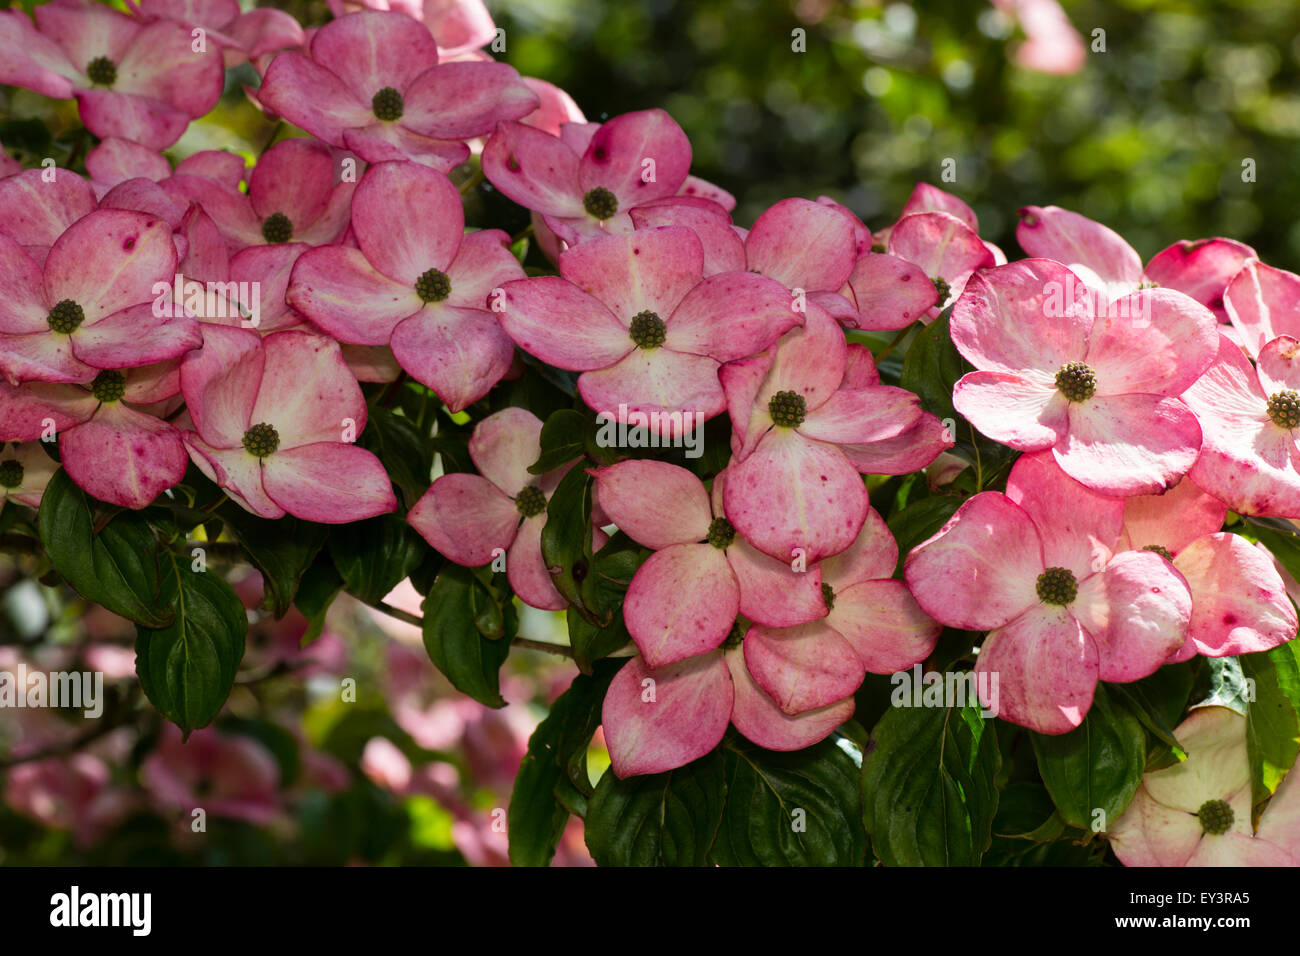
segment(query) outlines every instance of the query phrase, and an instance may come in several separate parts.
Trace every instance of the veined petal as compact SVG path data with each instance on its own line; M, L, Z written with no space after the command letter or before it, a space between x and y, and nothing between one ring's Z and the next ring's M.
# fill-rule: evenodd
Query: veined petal
M716 649L729 634L739 608L739 587L723 553L709 544L676 544L655 552L637 571L627 592L623 611L628 630L648 664L663 666Z
M1284 583L1267 555L1236 534L1216 533L1198 538L1177 554L1173 565L1184 577L1193 597L1189 635L1198 651L1208 656L1224 656L1265 651L1293 639L1298 627L1296 611L1288 597Z
M498 315L503 328L521 348L551 365L568 370L583 371L608 367L632 351L634 346L627 329L599 300L559 276L541 276L505 283L505 309Z
M770 695L759 686L747 669L741 647L726 652L725 657L734 687L734 702L731 722L748 740L766 749L785 752L804 749L822 740L853 715L855 703L851 696L826 707L792 716L782 712Z
M1133 394L1098 396L1085 403L1072 403L1069 408L1069 431L1052 451L1066 473L1098 493L1120 497L1161 492L1172 486L1195 465L1203 441L1198 419L1181 400L1150 395Z
M124 508L141 509L149 505L159 494L182 480L189 458L178 430L158 419L117 402L102 405L89 421L60 433L61 462L74 481L95 498Z
M966 373L954 386L953 403L956 410L988 437L1022 451L1035 451L1051 447L1060 441L1069 427L1068 401L1058 390L1013 374L985 371Z
M403 286L374 269L361 250L342 246L324 246L305 251L294 264L286 297L289 304L317 326L342 342L360 345L388 345L394 329L401 321L424 307L413 286Z
M1007 480L1006 495L1033 518L1042 542L1044 562L1048 567L1066 567L1080 580L1101 570L1115 548L1122 532L1124 500L1104 496L1091 491L1063 471L1049 451L1022 455L1013 466Z
M762 351L773 345L782 334L800 323L800 318L793 308L790 294L780 283L752 273L739 272L712 276L691 288L667 320L667 347L679 351L708 356L722 363L743 358Z
M521 517L513 501L484 477L466 473L453 473L437 478L409 513L406 519L433 548L458 564L473 567L485 565L507 550L514 540Z
M514 356L513 342L501 327L495 315L483 309L443 306L439 308L425 308L399 323L393 332L390 344L394 355L403 368L415 379L428 386L446 403L452 412L458 412L479 399L504 377Z
M886 674L905 669L926 659L936 646L943 627L924 612L903 582L885 579L863 581L836 593L833 608L825 622L844 638L864 664L866 672Z
M397 504L390 480L378 458L368 451L354 445L331 442L317 442L277 451L263 461L263 484L268 496L289 513L305 520L326 523L350 523L394 511Z
M596 481L596 492L601 508L613 523L639 544L657 550L678 544L701 542L707 536L712 518L708 496L700 479L686 469L669 463L646 459L632 459L592 471Z
M856 692L865 675L864 664L846 640L834 628L821 621L795 627L780 629L769 629L756 624L750 627L743 644L746 666L760 687L767 692L786 714L796 714L830 705Z
M856 247L851 220L830 207L801 198L789 198L776 203L759 216L745 241L748 268L778 281L791 289L802 289L806 291L838 291L848 279L854 265Z

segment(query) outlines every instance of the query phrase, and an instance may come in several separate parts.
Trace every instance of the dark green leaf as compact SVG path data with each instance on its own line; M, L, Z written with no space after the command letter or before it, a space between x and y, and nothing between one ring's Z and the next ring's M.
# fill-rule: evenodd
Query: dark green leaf
M591 545L592 537L591 515L593 488L593 479L579 466L570 470L551 495L547 509L547 520L541 535L541 547L544 560L549 568L560 570L551 578L560 594L573 604L586 619L593 620L584 602L581 586L591 572L593 557ZM604 627L610 621L597 619L591 622Z
M829 739L804 750L790 753L774 753L757 748L742 739L724 743L726 778L726 803L712 858L722 865L806 866L811 865L862 866L866 855L866 835L863 827L857 765L845 750Z
M958 708L916 707L892 707L874 729L862 769L864 820L875 854L887 865L977 865L990 842L992 824L999 800L994 780L1001 762L995 732L974 704Z
M969 368L952 343L949 332L949 309L935 321L921 330L914 338L903 363L900 382L901 387L917 394L924 409L943 419L957 419L952 400L953 386Z
M303 576L324 544L329 531L328 527L289 516L273 521L261 518L248 512L233 502L218 508L218 514L238 541L249 558L262 574L269 605L276 618L282 617L293 603Z
M563 409L553 413L544 423L540 436L540 458L528 468L529 474L540 475L560 467L582 456L584 447L584 433L586 422L582 413L571 409Z
M718 750L686 766L665 773L618 779L610 769L602 776L589 803L586 821L586 843L598 865L633 866L705 866L722 817L724 797L724 758Z
M301 642L304 647L320 636L329 607L342 589L343 581L327 552L321 551L301 577L294 604L308 620L309 626Z
M962 503L962 498L946 495L938 495L921 499L910 504L901 511L889 517L887 524L898 544L900 568L910 550L936 533L952 516Z
M1263 806L1295 764L1300 748L1300 722L1295 707L1280 683L1278 667L1268 653L1252 653L1239 658L1245 678L1253 683L1253 691L1247 705L1247 754L1251 772L1252 794L1252 825L1257 826ZM1287 674L1285 679L1289 682L1295 675Z
M168 626L157 630L138 626L136 644L136 670L143 690L155 707L187 733L210 723L228 697L243 654L247 621L245 608L229 584L212 571L192 571L189 562L170 555L162 581L162 596L174 609L174 618Z
M95 521L90 499L61 468L56 472L44 492L38 518L40 538L51 563L76 591L85 598L144 626L163 627L173 619L168 599L160 595L158 542L143 517L129 512L120 512L97 534L91 532Z
M384 407L376 407L369 410L367 424L359 439L358 444L374 453L383 464L391 480L401 492L405 507L409 510L429 487L431 480L433 447L430 440L411 419L395 413Z
M405 520L392 513L340 526L329 535L328 550L332 560L343 580L345 590L364 603L373 605L379 602L420 564L427 549L424 540Z
M422 605L424 644L434 665L461 691L488 706L498 708L506 705L499 688L499 670L509 653L510 641L486 639L477 629L475 608L486 588L469 570L449 563L439 574Z

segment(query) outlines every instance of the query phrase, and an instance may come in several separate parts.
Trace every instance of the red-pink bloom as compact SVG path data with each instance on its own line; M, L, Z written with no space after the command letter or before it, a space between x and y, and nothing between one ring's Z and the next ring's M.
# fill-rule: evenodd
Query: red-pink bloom
M365 9L398 12L425 24L435 39L440 56L453 57L476 50L488 44L495 38L496 28L482 0L327 0L334 17L340 17L350 12Z
M738 614L778 628L803 623L825 615L820 571L815 567L802 574L751 547L721 513L725 472L715 478L712 499L699 478L684 468L664 462L636 458L593 471L598 502L609 519L635 541L655 551L633 576L622 611L629 632L650 668L658 668L717 648L729 635Z
M156 282L170 288L177 262L169 225L142 214L117 210L99 210L74 223L52 246L42 269L17 243L0 234L0 269L4 304L0 308L0 371L8 381L90 382L100 370L136 367L172 358L200 345L203 339L193 318L183 315L172 318L169 294L162 294L167 308L157 308L160 297Z
M1185 645L1175 657L1183 660L1197 653L1215 657L1265 651L1295 638L1298 624L1296 612L1269 555L1238 534L1220 532L1228 509L1217 499L1202 492L1191 480L1185 479L1161 496L1134 496L1125 500L1124 533L1119 548L1153 550L1170 560L1186 581L1192 597L1192 616Z
M200 205L212 218L226 238L232 254L246 247L264 244L303 243L313 246L339 241L348 227L350 202L357 182L342 177L342 165L328 146L313 138L291 138L276 144L260 158L247 179L247 193L240 190L242 176L232 183L207 176L190 168L179 168L164 186L170 192Z
M1107 301L1118 299L1139 289L1157 286L1181 291L1212 310L1220 321L1225 321L1225 290L1244 263L1257 254L1248 245L1220 238L1176 242L1155 255L1144 269L1137 253L1116 231L1076 213L1056 207L1027 206L1019 210L1018 242L1030 257L1053 259L1070 268L1072 272L1102 298L1097 311L1102 311Z
M221 51L194 52L189 29L177 22L162 20L144 24L104 5L73 0L53 0L34 9L35 25L21 10L0 11L0 82L24 87L60 100L76 97L85 126L98 137L122 137L160 150L178 140L191 120L207 113L220 98L224 72Z
M526 470L539 459L542 422L524 408L508 407L482 420L475 428L469 443L469 455L481 474L457 473L440 476L410 511L406 520L438 551L458 564L476 568L504 555L508 580L518 597L531 606L555 611L568 605L555 588L541 552L541 531L546 522L546 504L566 469L558 469L536 477Z
M99 756L82 752L70 756L22 763L7 770L3 797L10 808L49 827L71 831L76 845L82 849L89 847L120 822L134 809L135 797L127 788L113 783L109 765Z
M305 42L303 27L291 15L281 10L268 7L242 12L237 0L126 0L145 21L160 19L176 21L190 28L198 27L205 31L205 37L222 46L225 67L232 67L283 49L301 47Z
M848 350L842 330L824 310L809 301L804 327L792 330L763 354L725 365L719 374L731 410L733 461L724 490L725 516L752 545L780 561L815 561L846 549L857 538L868 513L867 493L859 471L841 447L898 438L918 422L921 412L916 395L890 386L843 387L849 370Z
M1220 335L1217 358L1211 366L1182 396L1198 417L1204 437L1201 453L1188 475L1200 488L1222 501L1228 508L1241 514L1289 516L1300 515L1300 444L1296 443L1300 421L1300 341L1283 335L1263 346L1256 367L1226 335Z
M797 627L769 627L758 621L747 631L743 646L748 671L786 714L795 715L834 704L858 691L866 672L886 674L907 668L923 660L933 651L943 627L925 614L902 582L892 579L898 557L897 545L882 518L872 509L858 537L848 549L820 562L822 596L829 614Z
M248 736L222 733L212 728L197 729L184 741L180 729L170 723L165 723L157 746L142 763L140 772L143 785L161 809L184 812L188 825L190 812L198 808L213 816L241 820L264 826L272 822L281 809L278 795L279 769L274 757L259 743Z
M395 510L396 500L387 474L375 455L352 444L366 425L366 405L358 384L345 365L337 342L301 331L280 331L263 339L251 330L212 325L205 327L204 348L187 355L181 366L181 386L195 430L185 434L185 443L195 464L245 509L267 518L281 518L286 512L309 521L339 523L357 521Z
M935 619L954 628L989 631L977 658L976 673L992 675L981 687L981 701L1005 719L1043 733L1061 734L1079 725L1090 708L1097 681L1130 682L1151 674L1184 644L1193 606L1186 584L1174 567L1149 550L1110 553L1122 530L1124 501L1093 493L1060 470L1049 454L1023 455L1012 468L1005 494L984 491L965 502L941 530L910 552L904 566L907 583L920 606ZM995 674L1000 688L994 701L988 692Z
M503 121L485 145L482 156L483 172L505 196L541 215L546 225L569 245L610 232L627 232L632 224L626 213L642 203L676 195L687 179L691 158L690 142L677 124L665 111L656 109L619 115L590 132L577 124L564 124L558 137L523 123Z
M1016 20L1025 36L1025 40L1017 45L1012 55L1013 62L1025 69L1056 75L1068 75L1080 72L1088 55L1082 40L1057 0L993 0L993 5Z
M1105 833L1118 857L1127 866L1300 866L1300 774L1289 773L1274 793L1259 822L1258 831L1252 829L1252 790L1247 738L1247 718L1225 707L1211 706L1198 708L1173 731L1188 758L1178 764L1145 774L1132 803Z
M930 465L940 454L954 445L953 436L944 422L931 413L922 411L913 423L895 436L856 444L841 444L840 448L858 471L864 474L909 474ZM871 350L864 345L850 344L847 349L846 372L840 389L859 389L882 385Z
M340 342L371 346L390 345L397 360L413 377L432 388L456 412L480 398L506 374L514 348L489 307L489 296L510 279L522 278L525 273L510 251L508 236L499 230L482 230L466 235L459 192L442 173L411 163L381 163L366 171L352 202L352 230L359 248L339 245L315 248L301 255L294 268L287 295L288 303Z
M350 149L370 163L409 158L447 172L466 160L470 151L462 140L490 132L499 121L515 119L534 110L539 102L510 66L493 62L463 62L440 64L436 44L428 29L405 15L386 12L365 11L344 16L321 27L312 38L309 57L293 50L278 54L267 69L258 96L262 105L334 146Z
M568 93L547 81L531 77L523 77L522 81L539 97L539 105L537 109L521 118L519 122L536 127L554 136L560 136L562 128L569 123L586 124L586 119L580 108Z
M37 264L43 265L50 248L72 224L97 208L96 195L91 183L71 171L58 170L53 181L47 182L41 177L44 170L30 169L0 180L0 208L5 209L0 221L0 233L14 239Z
M977 368L955 384L954 407L986 436L1022 451L1051 450L1064 471L1093 490L1117 496L1161 492L1192 468L1201 445L1201 429L1191 411L1178 398L1213 361L1218 326L1207 309L1182 293L1161 289L1142 289L1112 304L1105 315L1093 312L1093 298L1068 269L1052 260L1030 259L976 273L951 312L951 337L956 348Z
M158 151L126 139L111 137L104 139L87 154L86 167L96 194L101 196L124 181L141 178L157 182L170 176L173 170L167 159Z
M606 418L623 421L635 413L656 416L663 434L676 434L690 425L680 413L688 412L706 419L722 412L727 403L717 377L720 364L764 350L799 319L787 289L772 279L747 273L729 273L703 278L703 249L695 233L683 227L661 227L593 240L570 248L560 256L560 275L528 278L505 284L501 325L521 348L556 367L580 372L578 390L586 404Z
M122 507L140 509L149 505L161 492L181 481L188 459L179 431L160 417L174 411L179 404L177 362L173 361L132 369L102 371L89 386L30 382L16 388L0 382L0 440L29 441L57 433L61 462L73 481L95 498Z
M59 466L44 450L40 442L15 442L12 447L6 447L4 442L0 441L0 508L7 499L38 509L45 488Z

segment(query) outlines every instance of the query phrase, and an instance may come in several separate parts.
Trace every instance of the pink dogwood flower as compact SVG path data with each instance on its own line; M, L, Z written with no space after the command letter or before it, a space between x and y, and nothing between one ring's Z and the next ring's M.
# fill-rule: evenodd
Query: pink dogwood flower
M1182 395L1185 402L1197 414L1204 437L1203 447L1188 477L1232 510L1242 514L1287 516L1300 515L1300 446L1297 441L1300 418L1300 341L1285 335L1272 340L1261 349L1256 367L1226 335L1220 335L1218 354L1212 366Z
M1160 496L1135 496L1125 500L1124 533L1119 548L1152 550L1169 560L1186 581L1192 597L1192 615L1186 642L1174 659L1186 659L1198 653L1214 657L1266 651L1296 637L1298 619L1282 579L1268 554L1239 535L1220 531L1228 510L1221 501L1201 491L1190 479L1186 479Z
M547 501L568 468L558 469L536 477L526 470L540 457L541 420L525 409L510 406L479 421L469 441L469 455L481 474L455 473L439 476L410 511L406 519L432 547L457 564L479 568L504 555L507 577L514 592L527 604L545 610L559 610L568 604L555 588L541 552L541 533L547 519Z
M1254 359L1267 343L1282 335L1300 339L1300 276L1251 259L1246 261L1232 278L1222 296L1222 307L1244 350Z
M34 508L38 508L45 488L59 466L43 449L40 442L14 442L10 448L0 441L0 508L7 499Z
M682 412L708 419L723 411L727 402L717 377L720 364L763 350L799 321L788 291L775 280L747 273L729 273L703 278L703 248L695 233L683 227L660 227L583 242L560 255L560 276L531 277L505 284L501 326L522 349L556 367L580 372L577 389L588 406L607 418L623 421L634 415L656 416L663 434L677 434L689 425Z
M948 426L932 413L922 411L913 423L895 436L856 444L844 444L839 447L858 471L864 474L904 475L925 468L955 443ZM865 345L849 344L847 351L846 371L841 389L858 389L882 385L872 352Z
M143 367L102 371L87 385L30 382L16 388L0 382L0 440L32 441L50 436L49 425L57 435L62 465L75 483L96 499L127 508L140 509L149 505L161 492L182 481L188 460L179 431L160 417L176 410L179 383L176 360Z
M137 798L127 787L115 782L108 761L96 754L79 752L63 757L21 763L7 770L4 791L4 801L14 811L37 821L47 827L71 831L76 847L84 850L94 845L127 817L136 806Z
M343 179L341 165L329 147L314 138L290 138L277 143L263 154L247 179L247 193L241 191L239 178L232 184L180 168L165 184L169 191L199 205L210 215L226 238L232 254L248 246L295 242L315 246L340 241L348 226L350 205L357 182Z
M867 672L885 674L905 669L930 656L943 628L925 614L902 582L892 579L898 557L897 544L881 517L872 509L857 539L848 549L819 563L822 595L828 614L797 627L769 627L757 621L746 634L742 647L749 672L786 714L795 715L830 705L855 693Z
M858 470L841 447L898 438L922 415L916 396L902 389L878 385L843 388L848 368L848 349L843 333L832 317L813 302L808 302L804 326L789 332L763 354L725 365L719 375L728 401L733 429L733 461L724 490L725 515L740 533L758 549L782 562L804 559L810 563L847 549L859 534L869 511L866 489Z
M624 621L648 668L661 667L717 648L731 632L737 614L778 627L803 623L825 615L820 571L814 567L803 574L755 549L739 536L721 510L725 472L715 478L712 499L699 478L684 468L661 461L634 459L590 471L596 480L597 501L611 521L638 543L655 551L634 575L623 606Z
M1010 471L1006 494L985 491L967 500L939 532L909 552L904 569L907 583L922 610L951 627L989 632L977 658L976 672L997 675L1000 687L997 701L981 699L1008 720L1046 734L1062 734L1079 725L1090 708L1097 681L1130 682L1152 673L1185 643L1193 602L1180 573L1150 550L1109 553L1122 531L1124 501L1095 494L1060 470L1048 453L1022 455Z
M1105 314L1094 313L1092 298L1066 267L1046 259L1028 259L976 273L954 307L951 319L951 341L976 368L955 384L953 406L986 436L1023 452L1050 449L1063 470L1096 492L1117 496L1157 493L1172 485L1197 462L1202 430L1191 410L1178 398L1214 360L1217 324L1207 309L1184 294L1164 289L1145 289L1127 296Z
M507 373L514 348L487 301L494 290L525 273L510 251L508 236L499 230L482 230L466 235L459 192L443 174L414 163L380 163L368 170L357 188L352 205L352 230L359 248L341 245L320 247L302 254L294 268L287 295L288 303L340 342L368 346L390 345L394 355L411 376L432 388L454 412L481 398Z
M98 204L95 190L90 182L70 171L58 170L52 182L46 182L42 177L43 170L30 169L0 180L0 207L6 211L0 221L0 234L7 235L23 247L23 251L39 265L43 265L50 248L72 224L95 210Z
M1184 293L1212 310L1220 322L1225 321L1225 292L1231 280L1256 251L1237 241L1220 238L1176 242L1155 255L1144 269L1138 253L1116 232L1079 214L1053 206L1027 206L1019 210L1017 241L1029 256L1056 260L1066 266L1105 301L1117 299L1143 288L1163 287Z
M188 822L190 812L199 807L213 816L245 821L262 827L271 823L281 811L278 793L279 768L271 753L251 737L224 733L212 728L197 729L184 741L180 729L170 723L164 723L158 745L141 764L141 782L155 803L168 812L183 811Z
M568 245L609 232L628 232L633 226L626 213L643 203L676 195L687 178L691 160L690 142L677 124L664 110L654 109L620 115L604 123L591 134L566 123L558 137L521 122L502 122L483 148L482 168L489 181L509 198L541 215L545 224Z
M440 57L455 57L481 48L492 42L496 35L496 29L489 12L481 0L327 0L331 11L336 18L357 10L389 10L406 15L424 24L434 36Z
M357 382L344 364L338 344L321 336L293 330L274 333L263 339L251 330L209 324L205 329L204 347L186 356L181 367L181 387L195 428L183 437L192 460L238 504L261 517L278 518L288 513L305 520L327 523L353 522L396 510L396 499L384 467L373 454L352 444L366 425L366 405Z
M263 106L334 146L350 149L369 163L408 158L448 172L470 156L463 139L490 133L500 120L514 120L536 109L538 100L509 65L492 62L463 62L440 64L434 37L417 21L398 13L364 11L346 15L321 27L311 39L310 58L296 51L280 52L267 68L258 97Z
M242 12L237 0L126 0L145 21L159 19L176 21L190 28L202 28L209 37L222 48L225 67L229 68L283 49L302 47L305 42L304 30L298 21L285 11L267 7Z
M1126 866L1300 866L1300 774L1289 773L1273 795L1260 820L1258 830L1252 832L1252 792L1247 740L1247 718L1226 707L1210 706L1196 709L1173 732L1187 754L1186 760L1166 768L1146 773L1132 803L1105 833L1118 857Z
M169 225L139 213L116 210L98 210L77 221L54 242L42 268L14 241L0 234L0 271L5 288L5 304L0 309L0 373L14 385L24 381L89 382L102 370L142 366L179 356L203 342L196 322L186 315L171 316L171 309L159 309L157 283L170 287L177 263Z
M209 112L220 97L224 73L221 51L195 52L189 28L167 19L144 24L105 5L74 0L53 0L34 9L35 24L19 9L0 11L0 83L18 85L56 99L77 98L83 123L96 136L125 138L155 149L166 148L178 140L191 121Z

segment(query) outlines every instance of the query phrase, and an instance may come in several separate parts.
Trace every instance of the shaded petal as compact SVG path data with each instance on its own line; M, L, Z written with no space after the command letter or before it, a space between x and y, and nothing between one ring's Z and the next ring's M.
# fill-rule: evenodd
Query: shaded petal
M816 409L829 399L841 385L847 364L847 347L842 329L826 312L809 302L803 327L793 329L781 337L777 344L771 370L756 396L765 411L771 396L781 391L793 391L804 397L808 410Z
M97 203L95 193L90 183L69 170L56 170L53 182L46 182L42 177L45 169L30 169L0 179L0 205L5 211L0 230L24 246L50 247L70 225L96 209Z
M822 572L817 565L802 571L794 571L789 563L779 561L758 551L739 535L725 553L740 587L740 613L757 624L777 628L791 627L824 617L826 610L822 589Z
M525 487L537 483L540 479L527 471L541 455L540 438L543 423L532 413L522 408L509 406L478 422L468 444L469 454L479 472L505 494L513 498Z
M599 300L559 276L542 276L510 282L505 285L504 309L499 315L502 327L521 348L550 365L569 370L581 371L606 368L631 352L634 346L627 329Z
M918 396L904 389L881 384L857 389L841 388L831 395L826 402L811 411L799 429L800 433L810 438L833 443L863 443L885 440L898 436L917 421L921 414Z
M903 582L887 579L863 581L835 594L835 605L826 621L847 641L870 673L885 674L908 668L926 659L936 646L943 627L922 610Z
M935 535L912 550L904 561L906 583L922 608L937 620L954 627L972 630L984 630L1009 624L1038 603L1036 580L1045 568L1042 546L1031 516L1006 496L997 492L983 492L967 500Z
M557 137L522 123L507 121L501 123L485 145L481 159L483 171L490 182L508 198L543 215L570 218L586 216L578 183L579 156Z
M809 564L850 546L863 526L869 508L866 490L860 476L839 450L833 446L805 438L787 429L772 429L747 458L730 468L724 492L726 517L758 549L779 560L789 561L801 554Z
M692 413L697 422L713 417L725 409L726 401L718 376L718 363L711 358L674 351L668 348L646 350L638 348L608 368L584 372L578 380L578 389L583 401L599 415L617 421L628 421L633 414L658 415L661 434L676 436L691 424L684 413ZM683 414L676 418L670 417L675 411Z
M397 505L390 480L378 458L358 446L334 442L320 442L279 450L263 461L263 482L267 495L289 513L305 520L326 523L350 523L394 511Z
M707 536L712 519L709 498L700 479L687 469L669 463L645 459L632 459L592 471L600 506L610 520L635 541L655 551L676 544L700 542Z
M86 389L64 384L28 383L17 387L0 380L0 441L27 441L39 439L50 434L48 425L57 430L65 430L93 416L98 403Z
M1266 343L1279 335L1300 336L1300 322L1295 318L1300 312L1300 276L1256 261L1245 263L1228 285L1224 297L1225 311L1233 326L1240 334L1242 342L1250 355L1257 355Z
M1061 440L1069 426L1068 401L1058 390L1013 374L983 371L975 371L965 375L954 385L953 404L955 409L986 436L1021 451L1034 451L1051 447Z
M414 378L433 389L453 412L458 412L486 394L509 370L514 354L513 343L492 313L481 309L444 306L439 308L425 308L399 323L394 330L390 344L394 355L403 368Z
M835 629L822 622L813 622L802 626L780 629L769 629L756 624L750 627L743 642L746 667L760 687L767 692L786 714L795 714L827 706L856 692L865 675L864 664L850 645Z
M524 269L510 251L508 235L500 230L484 229L465 235L454 260L447 270L452 289L444 304L482 309L491 307L490 299L493 292L509 281L526 278Z
M508 580L516 595L526 604L542 610L561 610L569 604L555 588L552 576L545 562L541 549L541 532L547 520L545 514L526 519L521 523L508 552L506 565Z
M1256 370L1259 377L1259 383L1266 394L1273 395L1280 391L1293 391L1300 387L1300 342L1289 336L1279 336L1268 343L1261 349L1258 356Z
M709 356L721 362L739 359L767 349L785 332L800 323L799 315L793 310L791 296L778 282L753 274L741 272L712 276L696 285L689 291L668 320L666 346L674 350Z
M1267 555L1236 534L1217 533L1204 536L1191 543L1176 556L1174 566L1185 578L1192 595L1192 612L1189 635L1199 652L1209 656L1223 656L1266 651L1296 637L1298 623L1295 609L1288 597L1284 583Z
M464 228L464 216L459 192L445 175L425 166L407 162L383 162L369 168L355 190L352 205L352 225L358 244L371 264L387 277L411 288L428 269L447 271L459 248ZM393 202L400 195L402 202Z
M74 481L95 498L124 508L141 509L149 505L159 494L182 480L189 460L179 431L163 421L117 402L103 405L89 421L63 432L59 440L62 464Z
M187 113L155 98L95 89L83 89L76 93L81 119L87 129L100 138L116 137L130 139L154 149L163 149L175 143L185 131L191 118Z
M1105 226L1076 213L1054 206L1043 207L1027 206L1019 210L1020 221L1017 227L1017 241L1030 257L1053 259L1068 267L1079 265L1086 267L1110 287L1136 288L1143 278L1142 264L1139 256L1119 234Z
M96 369L80 361L74 353L71 337L47 331L19 334L0 333L0 374L12 384L16 385L26 381L61 382L87 382L94 378Z
M303 129L336 146L344 146L343 131L364 126L374 121L373 114L365 103L352 93L337 74L295 51L285 51L276 55L266 70L257 93L258 102L268 111L282 116Z
M427 27L411 18L392 15L386 12L363 11L333 20L315 32L311 42L312 59L335 73L359 99L365 102L382 88L391 87L403 93L421 73L437 64L438 56L435 42Z
M68 298L77 302L86 314L82 330L125 307L155 301L154 284L160 282L172 285L178 258L168 222L139 213L113 209L92 213L68 228L52 246L46 261L44 281L46 298L52 304Z
M734 686L734 702L731 720L736 729L750 741L766 749L785 752L804 749L827 737L832 731L853 716L854 700L850 697L823 708L792 716L782 712L770 695L759 686L746 667L742 647L726 652L725 657Z
M1182 576L1167 562L1153 552L1127 551L1116 555L1101 573L1092 575L1079 583L1077 599L1069 608L1095 643L1099 657L1099 677L1103 680L1121 683L1136 680L1153 673L1184 644L1192 611L1192 597Z
M1215 238L1191 241L1183 240L1174 243L1154 256L1148 264L1145 271L1147 278L1162 287L1171 288L1190 296L1210 309L1221 323L1229 318L1225 308L1225 295L1228 285L1248 260L1256 256L1255 249L1231 239Z
M359 385L346 366L337 343L319 335L289 330L268 335L261 341L265 356L264 371L250 418L253 424L265 422L274 425L280 437L279 454L288 449L320 443L335 444L344 441L343 433L350 430L354 436L364 431L367 409ZM275 495L268 485L268 493Z
M712 202L698 200L692 201L678 195L641 204L628 212L637 231L666 226L679 226L691 228L700 240L703 252L703 275L708 276L732 272L744 272L746 267L744 244L732 226L730 218L722 207Z
M748 268L778 281L792 289L838 291L848 279L854 267L856 247L852 224L848 218L830 207L800 198L789 198L775 203L759 216L745 241Z
M863 445L840 445L841 449L855 467L864 474L879 474L898 475L911 473L929 465L944 451L954 446L953 437L947 426L934 415L924 412L912 427L895 438Z
M1107 837L1116 855L1125 866L1185 866L1202 841L1203 830L1195 813L1168 807L1152 798L1143 785L1123 814L1113 822L1107 833Z
M902 210L899 218L922 212L942 212L953 216L961 221L973 232L978 232L978 223L975 213L964 201L945 191L926 183L917 183Z
M991 632L983 643L977 659L976 673L982 704L1001 718L1046 734L1065 734L1081 724L1090 708L1098 679L1098 651L1076 620L1065 608L1038 604L1008 624Z
M265 357L258 335L250 330L217 326L209 328L204 335L204 347L187 355L181 364L180 383L192 421L203 441L219 448L242 448L242 437L253 422L250 418L259 384L262 380Z
M1063 471L1049 451L1020 456L1013 466L1007 480L1006 495L1029 515L1037 527L1043 548L1043 561L1049 567L1066 567L1079 579L1101 571L1117 544L1123 525L1124 501L1092 492Z
M486 565L497 555L506 551L514 540L520 517L513 501L487 480L475 474L454 473L438 477L410 511L406 519L434 549L455 563L472 567Z
M1146 289L1132 294L1111 305L1107 314L1120 317L1098 317L1093 326L1086 361L1097 375L1097 395L1137 393L1177 396L1195 381L1213 361L1218 347L1218 323L1208 309L1183 294L1164 289Z
M248 197L258 216L263 220L279 212L289 219L296 235L323 214L329 202L334 185L335 163L330 149L319 140L296 137L275 144L261 156L249 179Z
M1124 528L1131 547L1141 549L1151 545L1160 545L1175 554L1197 539L1217 532L1223 525L1227 511L1226 506L1216 498L1203 492L1190 480L1184 479L1162 495L1136 496L1126 499L1124 505Z
M342 342L361 345L387 345L397 324L424 307L413 286L403 286L374 269L360 250L341 246L324 246L305 251L294 264L286 297L289 304L319 327Z
M84 324L70 336L74 353L82 362L100 369L119 369L150 364L179 357L203 344L204 339L198 322L187 316L166 314L153 303L141 303L112 314L92 324Z
M739 588L723 553L709 544L676 544L653 553L637 571L627 592L623 611L628 630L648 664L662 666L713 650L729 635L739 608Z
M286 511L267 496L262 483L261 461L241 447L217 448L206 443L194 432L184 434L184 440L191 459L201 471L221 487L231 499L247 510L264 518L275 519L284 517Z
M734 694L732 679L721 653L710 653L651 671L641 658L633 658L613 677L602 704L602 725L614 772L620 778L666 771L686 765L710 752L721 742L731 716Z
M649 311L667 321L684 296L702 280L703 252L698 237L689 229L674 226L643 230L584 242L565 251L560 258L560 271L565 278L600 301L626 326L639 313Z
M871 507L857 537L847 549L820 562L823 581L832 587L836 593L862 581L892 577L898 562L898 549L896 541L881 515Z
M685 180L691 163L691 147L686 135L668 113L660 108L620 114L599 126L579 164L578 179L583 194L598 186L606 188L617 197L620 212L646 201L674 195Z
M1251 783L1246 743L1247 718L1225 707L1211 706L1196 708L1173 732L1188 756L1185 761L1144 776L1143 787L1153 799L1170 808L1194 815L1207 800L1228 800Z
M540 102L536 94L525 85L514 68L503 63L466 61L443 64L422 74L405 92L405 106L402 123L422 134L441 139L456 140L491 133L500 121L520 119L535 110Z
M856 261L848 281L859 315L855 328L870 330L892 330L906 328L939 303L939 294L935 286L918 266L904 258L886 254L868 253Z

